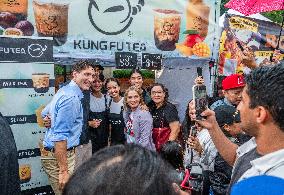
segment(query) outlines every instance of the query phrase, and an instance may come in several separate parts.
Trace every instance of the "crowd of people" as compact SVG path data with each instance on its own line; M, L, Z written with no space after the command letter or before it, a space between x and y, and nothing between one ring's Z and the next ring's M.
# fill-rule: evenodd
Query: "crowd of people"
M44 139L40 141L41 149L41 163L55 194L182 194L229 194L234 191L234 186L241 181L254 176L267 175L284 178L284 63L271 66L258 67L245 76L234 74L226 77L222 82L222 97L218 97L216 101L209 101L208 107L202 114L202 120L196 119L195 100L189 100L184 121L180 122L177 109L168 99L168 90L163 84L155 83L147 90L142 88L143 80L143 74L137 69L133 70L129 79L131 86L122 94L119 82L114 78L105 78L99 65L94 65L86 60L73 65L71 81L62 86L41 113L47 130ZM186 176L194 164L201 167L202 183L201 190L194 189L192 182L184 182L193 178ZM201 77L196 79L196 85L204 85Z

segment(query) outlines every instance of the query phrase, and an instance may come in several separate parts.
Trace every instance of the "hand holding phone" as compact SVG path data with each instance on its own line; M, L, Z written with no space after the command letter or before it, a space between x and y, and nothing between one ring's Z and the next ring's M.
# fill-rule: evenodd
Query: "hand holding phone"
M197 133L197 127L194 125L193 125L190 130L190 136L195 137L196 137Z
M208 107L208 100L207 96L206 87L205 85L194 85L192 88L193 96L193 100L195 105L196 115L196 120L201 120L204 118L201 115L201 113L205 111Z

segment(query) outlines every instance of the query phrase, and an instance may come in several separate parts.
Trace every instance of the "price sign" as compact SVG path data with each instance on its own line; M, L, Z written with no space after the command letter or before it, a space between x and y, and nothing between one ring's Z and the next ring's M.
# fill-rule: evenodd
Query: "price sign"
M160 70L162 65L162 54L154 54L146 53L142 53L142 69L143 69Z
M119 69L135 69L137 65L137 55L136 53L126 52L116 52L115 54L116 68Z

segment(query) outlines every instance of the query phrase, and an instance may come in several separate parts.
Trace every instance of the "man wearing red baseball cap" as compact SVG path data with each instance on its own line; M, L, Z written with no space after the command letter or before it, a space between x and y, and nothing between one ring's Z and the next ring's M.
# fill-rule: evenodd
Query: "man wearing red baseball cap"
M244 79L243 75L233 74L231 75L226 77L222 82L223 91L224 95L225 98L217 101L213 103L210 107L211 110L215 110L218 107L222 105L228 105L236 107L239 104L241 100L241 94L245 85Z

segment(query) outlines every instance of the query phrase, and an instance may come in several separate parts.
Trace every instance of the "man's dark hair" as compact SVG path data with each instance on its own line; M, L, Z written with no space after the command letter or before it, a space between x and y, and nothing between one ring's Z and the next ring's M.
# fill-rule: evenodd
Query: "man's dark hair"
M82 165L72 176L66 185L63 194L66 195L98 195L102 194L113 195L127 194L136 195L144 195L155 194L172 195L176 194L171 184L178 181L178 176L176 171L172 168L156 153L139 146L131 144L125 145L118 145L102 149L95 153L92 158Z
M76 64L72 66L72 72L76 71L77 72L81 72L81 71L86 69L90 67L94 68L94 66L90 61L84 60L85 61L80 61L76 63Z
M250 99L250 108L254 108L258 106L262 106L266 108L270 113L275 123L279 126L282 131L284 131L284 63L283 63L270 67L264 66L256 69L246 76L245 78L247 86L247 93Z
M181 145L174 141L168 141L163 145L160 153L163 159L164 159L168 162L176 169L182 169L183 167L183 149Z

